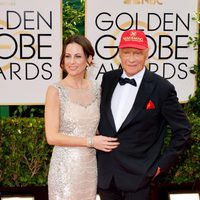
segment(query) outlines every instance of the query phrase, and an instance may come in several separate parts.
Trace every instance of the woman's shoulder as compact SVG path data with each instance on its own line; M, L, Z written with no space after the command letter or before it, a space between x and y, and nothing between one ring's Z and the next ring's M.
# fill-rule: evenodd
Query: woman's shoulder
M54 88L54 90L57 90L58 91L61 90L63 87L62 81L59 81L59 82L55 82L49 85L49 88ZM53 89L52 90L53 90Z
M51 83L48 87L47 89L47 93L50 93L52 95L59 95L64 92L61 91L63 91L61 82L53 82L55 83Z
M59 92L53 84L51 84L47 87L46 96L46 101L49 101L51 99L55 99L59 96Z

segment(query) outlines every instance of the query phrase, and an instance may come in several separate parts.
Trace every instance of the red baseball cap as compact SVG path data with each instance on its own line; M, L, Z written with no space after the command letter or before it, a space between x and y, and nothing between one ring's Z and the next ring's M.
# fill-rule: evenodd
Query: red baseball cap
M146 36L143 31L139 30L127 30L126 32L125 30L121 36L121 39L119 44L119 48L131 48L144 49L148 48L148 44Z

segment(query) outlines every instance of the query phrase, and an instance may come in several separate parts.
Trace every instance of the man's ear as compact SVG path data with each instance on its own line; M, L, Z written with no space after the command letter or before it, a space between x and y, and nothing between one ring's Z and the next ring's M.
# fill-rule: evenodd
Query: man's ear
M147 48L146 50L145 48L146 58L145 60L148 60L149 52L149 48Z

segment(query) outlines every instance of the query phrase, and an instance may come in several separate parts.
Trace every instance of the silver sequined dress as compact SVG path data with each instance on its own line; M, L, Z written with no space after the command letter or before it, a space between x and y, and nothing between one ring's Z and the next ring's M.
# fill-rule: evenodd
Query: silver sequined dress
M68 147L54 146L50 163L50 167L48 176L48 180L49 200L95 200L96 196L97 175L96 156L96 151L94 148L80 147ZM85 89L74 89L70 87L65 87L59 83L54 85L58 90L60 102L60 128L59 132L66 135L75 136L85 137L95 135L97 129L99 118L100 86L95 82L90 82L89 88Z

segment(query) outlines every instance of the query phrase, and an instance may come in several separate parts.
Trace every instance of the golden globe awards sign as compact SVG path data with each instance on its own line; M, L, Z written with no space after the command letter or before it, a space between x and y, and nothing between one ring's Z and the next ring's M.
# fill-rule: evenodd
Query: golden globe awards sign
M150 71L154 72L169 80L173 84L175 85L180 102L187 102L189 95L194 95L196 87L195 76L190 73L191 68L197 63L197 53L193 48L188 46L189 37L193 37L198 31L198 26L192 19L193 13L198 11L198 0L187 1L161 0L86 0L86 12L85 31L86 35L91 41L95 49L96 53L94 62L95 66L89 70L88 75L89 79L95 79L101 81L102 75L103 73L120 67L120 61L118 57L118 45L120 37L123 31L130 29L137 29L144 30L147 36L149 45L149 59L147 65Z
M0 105L21 104L43 104L45 99L45 95L47 87L50 83L60 80L60 74L59 61L62 41L61 26L61 2L57 0L0 0Z

